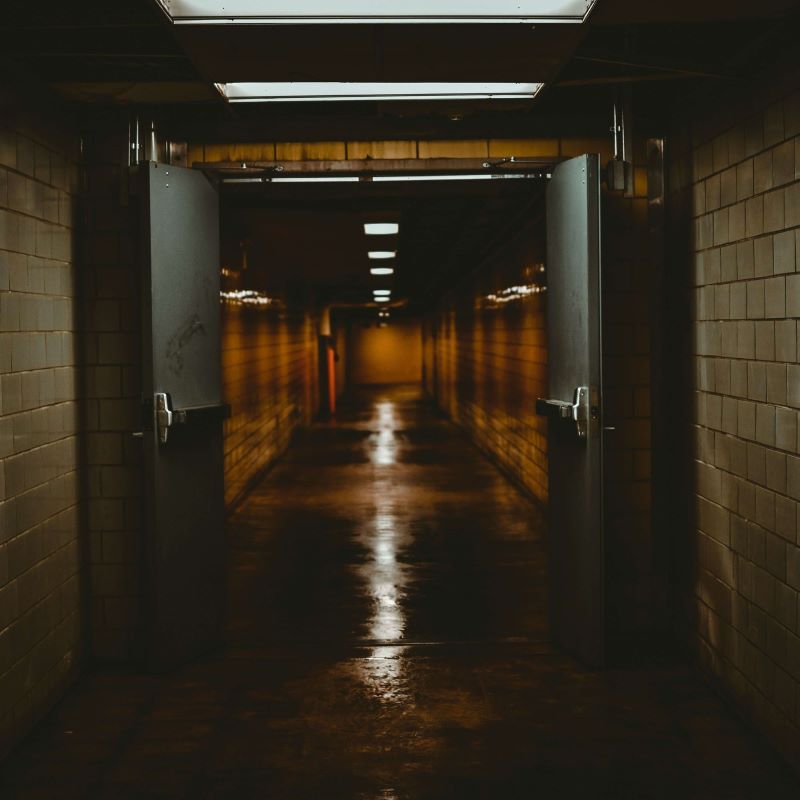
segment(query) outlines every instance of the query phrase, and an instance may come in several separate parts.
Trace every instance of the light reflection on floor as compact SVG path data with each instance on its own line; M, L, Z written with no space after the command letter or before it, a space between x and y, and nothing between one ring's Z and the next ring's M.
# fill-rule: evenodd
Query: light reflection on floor
M364 534L364 543L372 556L364 566L364 575L372 602L372 615L368 625L369 637L376 642L368 657L360 660L362 680L370 693L384 703L401 703L408 699L408 689L404 666L404 646L390 643L403 641L406 624L404 607L405 587L408 579L406 568L398 559L398 549L402 538L407 535L397 512L397 502L390 479L375 481L375 515ZM376 466L391 466L397 462L398 448L396 432L398 421L395 405L388 400L376 404L377 435L371 436L368 443L370 459Z
M395 405L389 401L384 401L376 404L378 432L374 438L375 446L371 449L370 456L373 463L379 466L390 466L397 463L398 449L398 443L396 434L397 420Z

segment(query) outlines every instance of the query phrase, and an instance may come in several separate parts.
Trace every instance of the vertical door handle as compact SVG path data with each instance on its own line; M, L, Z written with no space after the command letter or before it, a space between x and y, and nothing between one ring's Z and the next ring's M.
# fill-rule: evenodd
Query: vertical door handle
M539 398L536 402L536 408L537 414L551 418L574 423L578 438L584 439L588 436L590 416L590 394L589 387L582 386L575 389L572 402L550 399Z
M167 444L169 430L172 426L174 421L174 417L170 395L168 393L160 392L155 394L155 423L160 444Z

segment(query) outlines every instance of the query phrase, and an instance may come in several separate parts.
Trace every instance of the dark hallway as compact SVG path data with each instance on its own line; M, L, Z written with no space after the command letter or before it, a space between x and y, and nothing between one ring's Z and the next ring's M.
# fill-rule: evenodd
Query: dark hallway
M318 424L305 434L233 515L230 531L229 632L225 648L162 678L114 670L89 672L4 767L2 798L315 798L370 799L566 797L647 798L797 798L798 786L775 756L747 730L687 666L675 663L590 672L548 645L544 597L545 547L542 515L447 422L438 417L416 387L365 390L350 398L335 424Z

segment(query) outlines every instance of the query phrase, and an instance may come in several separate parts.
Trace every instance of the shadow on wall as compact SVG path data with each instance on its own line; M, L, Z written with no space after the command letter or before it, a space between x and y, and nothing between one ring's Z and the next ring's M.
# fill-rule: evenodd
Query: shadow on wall
M40 718L77 675L86 658L89 576L105 549L111 559L111 538L99 530L98 517L113 516L123 503L110 487L124 474L123 437L115 432L120 417L121 369L96 365L101 352L113 364L113 348L123 337L117 308L111 300L102 309L95 303L86 309L95 360L87 359L85 382L77 323L83 320L77 265L82 254L87 270L94 270L103 253L77 253L77 212L80 195L80 143L76 127L68 114L39 114L30 102L4 92L0 96L0 757ZM105 334L95 334L102 311L107 311ZM98 618L106 614L101 601L91 608ZM84 381L90 414L82 415ZM86 504L87 481L92 489L92 507Z

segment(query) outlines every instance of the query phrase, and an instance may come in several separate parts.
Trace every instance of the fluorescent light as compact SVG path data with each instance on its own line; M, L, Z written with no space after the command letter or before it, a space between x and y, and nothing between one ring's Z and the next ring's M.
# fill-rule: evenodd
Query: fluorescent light
M369 259L374 260L383 260L392 259L396 257L396 251L369 251L368 254Z
M586 18L597 0L463 0L156 0L174 22L180 24L390 24L432 23L582 23Z
M364 226L365 235L396 235L399 231L399 224L395 223L366 223Z
M375 296L390 296L391 294L391 290L385 289L376 289L372 291Z
M370 269L370 275L380 276L391 275L395 272L393 268L383 267L374 267Z
M430 82L408 83L314 82L238 82L216 84L219 91L229 102L285 102L427 100L527 99L532 99L542 87L542 83L444 83Z
M420 182L453 181L498 180L523 179L540 179L544 177L544 173L497 173L493 174L477 173L478 174L410 175L352 176L327 176L279 177L223 177L223 183L230 184L300 183L363 183L367 185L371 183L392 182ZM551 177L548 172L546 177ZM387 258L392 256L382 256Z
M390 302L391 297L387 296L375 296L374 298L374 302L381 303Z
M318 177L287 177L271 178L269 182L276 183L324 183L357 182L361 179L356 176L337 176L333 177L323 176Z
M409 182L432 181L462 181L485 180L520 179L540 178L542 175L517 173L487 174L456 174L434 175L395 175L373 176L372 181L376 183L381 182Z
M356 176L305 176L303 177L229 177L223 178L223 183L230 184L241 184L290 183L348 183L359 182L360 178Z

